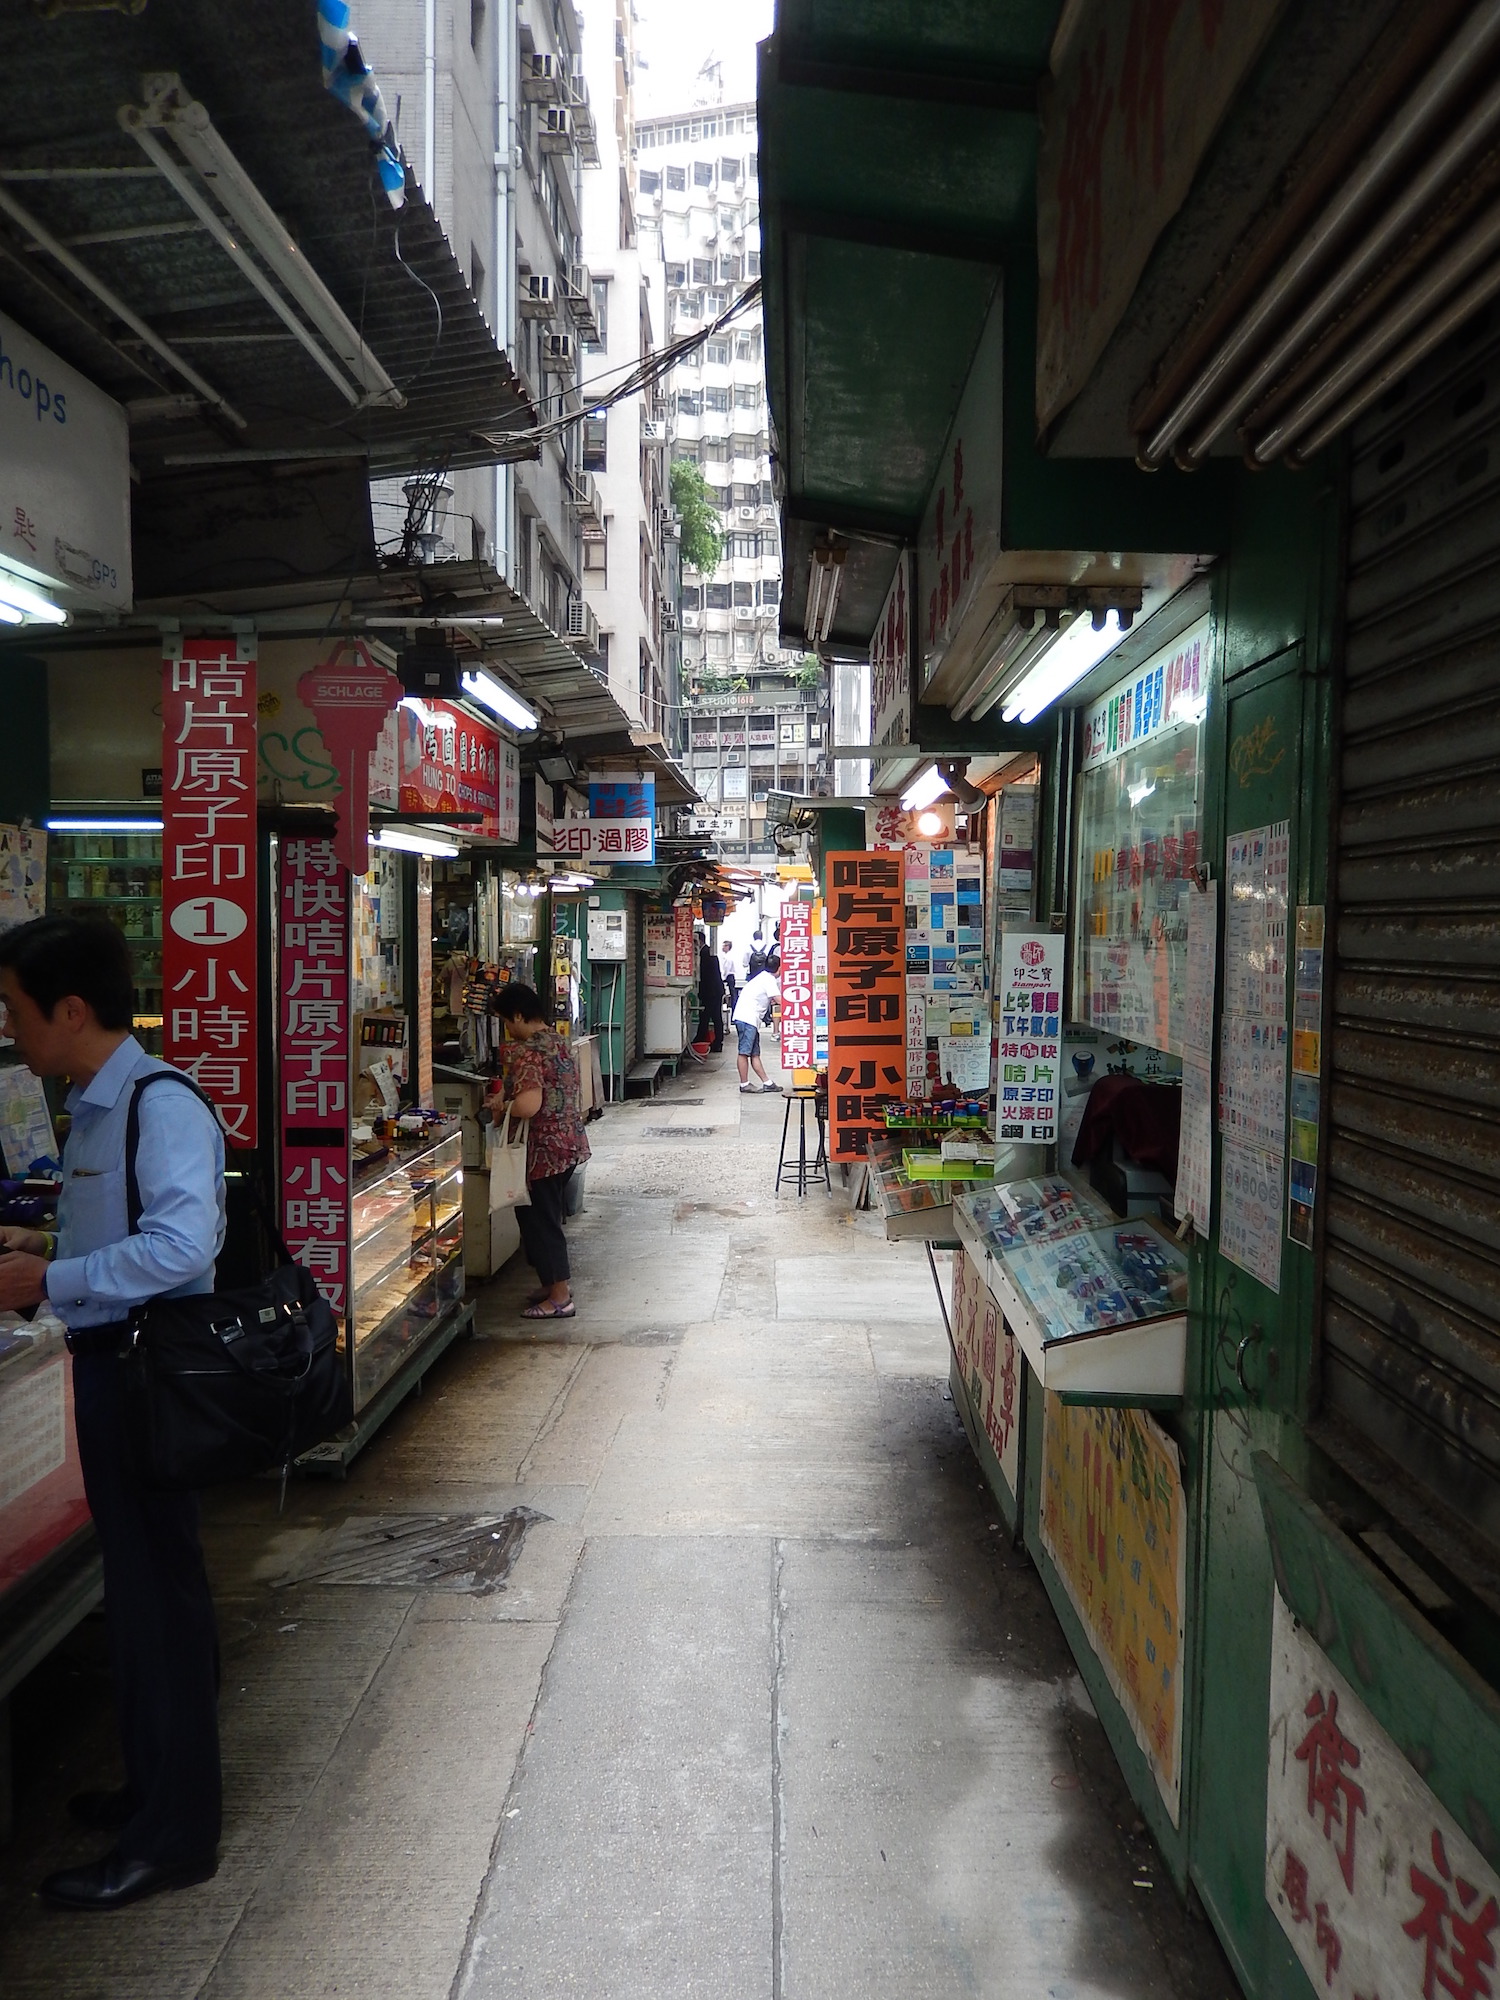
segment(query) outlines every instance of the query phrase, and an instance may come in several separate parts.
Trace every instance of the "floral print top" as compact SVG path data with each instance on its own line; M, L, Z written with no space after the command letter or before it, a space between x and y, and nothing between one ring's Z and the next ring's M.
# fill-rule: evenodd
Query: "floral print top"
M576 1061L568 1044L550 1027L526 1042L507 1043L504 1052L504 1074L509 1098L536 1088L543 1094L541 1108L528 1123L527 1182L560 1174L591 1157L581 1111L580 1081Z

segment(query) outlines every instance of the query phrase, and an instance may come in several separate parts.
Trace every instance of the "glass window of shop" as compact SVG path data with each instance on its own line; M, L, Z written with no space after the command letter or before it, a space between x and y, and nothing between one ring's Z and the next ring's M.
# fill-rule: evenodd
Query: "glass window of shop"
M1202 844L1202 751L1211 657L1211 622L1205 619L1137 668L1084 714L1082 734L1072 1012L1079 1023L1174 1055L1183 1047L1188 902Z
M51 914L106 917L124 933L130 953L134 983L134 1031L150 1054L162 1054L162 841L159 832L82 831L52 833L48 854L48 908Z

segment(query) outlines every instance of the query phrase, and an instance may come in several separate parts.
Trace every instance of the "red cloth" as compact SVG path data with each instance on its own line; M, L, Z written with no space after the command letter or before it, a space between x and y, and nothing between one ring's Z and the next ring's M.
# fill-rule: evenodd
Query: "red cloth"
M1139 1166L1159 1172L1175 1181L1180 1141L1181 1086L1145 1082L1131 1075L1111 1074L1098 1079L1090 1093L1072 1156L1072 1165L1083 1166L1109 1150L1112 1138L1118 1137L1125 1153Z

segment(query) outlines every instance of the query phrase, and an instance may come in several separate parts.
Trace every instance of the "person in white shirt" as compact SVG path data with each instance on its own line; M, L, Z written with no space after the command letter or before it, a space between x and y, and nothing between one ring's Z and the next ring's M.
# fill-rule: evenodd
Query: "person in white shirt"
M737 1033L740 1088L743 1093L779 1092L780 1086L768 1080L760 1055L760 1024L769 1006L779 998L779 984L774 973L763 971L750 978L743 986L734 1005L733 1020ZM749 1080L752 1067L759 1082L753 1085Z

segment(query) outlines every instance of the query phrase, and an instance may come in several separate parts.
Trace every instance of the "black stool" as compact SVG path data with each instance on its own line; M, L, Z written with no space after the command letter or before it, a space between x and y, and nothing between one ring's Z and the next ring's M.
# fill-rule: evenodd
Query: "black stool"
M831 1179L826 1146L825 1101L815 1088L794 1088L787 1093L776 1181L777 1193L783 1184L795 1181L799 1198L804 1197L810 1185L820 1181L831 1193ZM794 1101L799 1107L799 1137L795 1164L786 1161L790 1114ZM814 1109L817 1135L817 1145L815 1159L809 1164L806 1151L806 1116L809 1105Z

